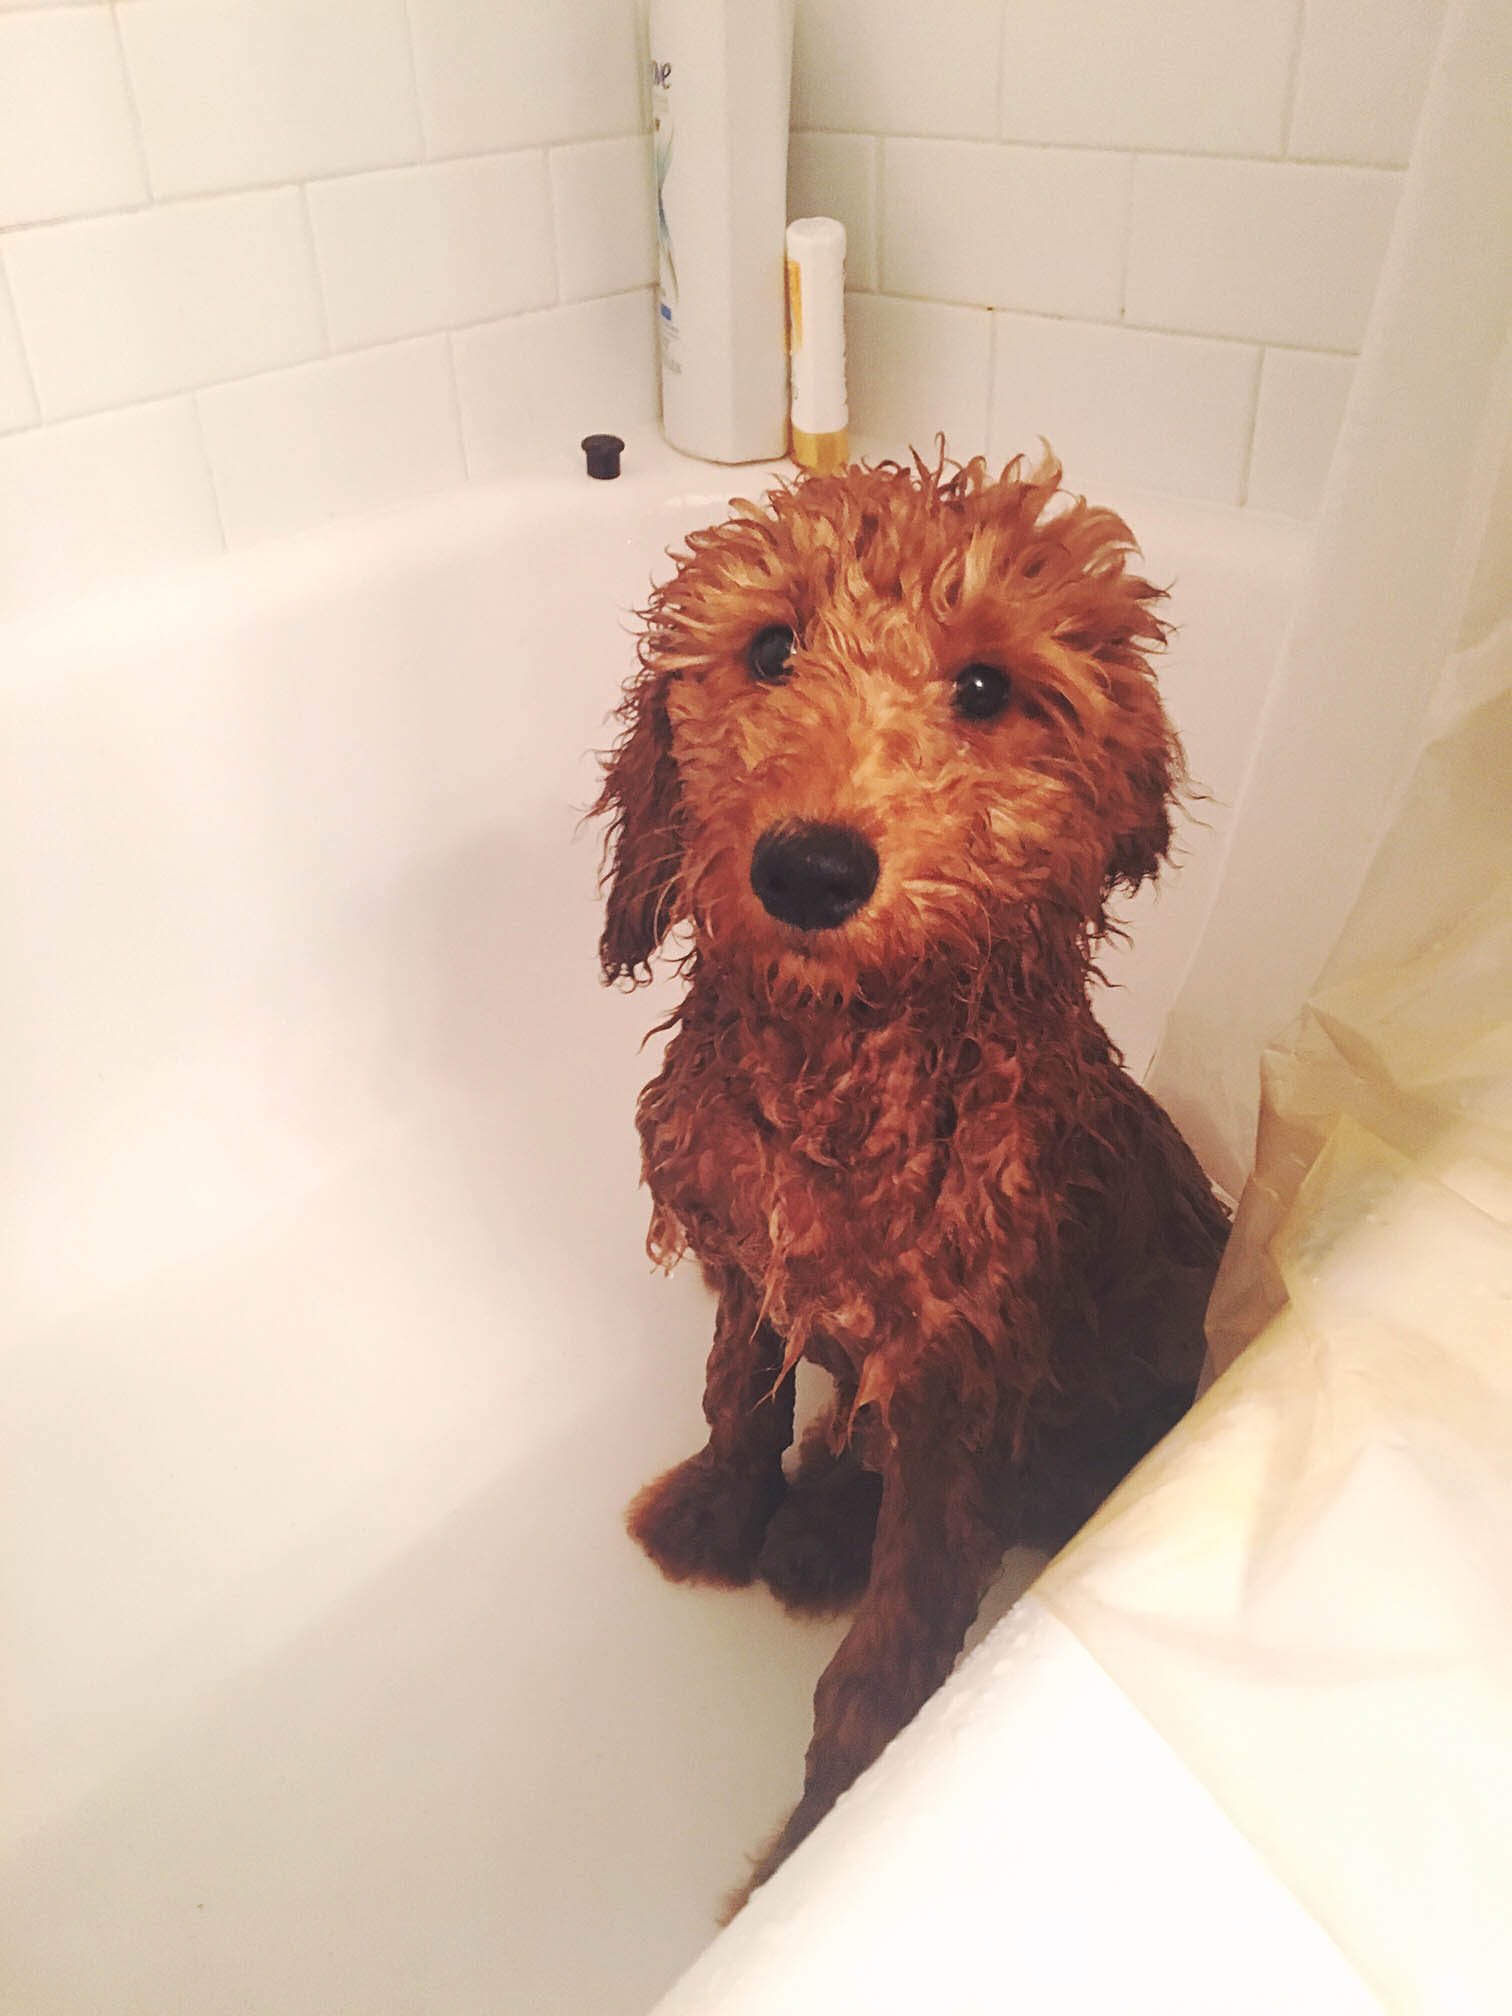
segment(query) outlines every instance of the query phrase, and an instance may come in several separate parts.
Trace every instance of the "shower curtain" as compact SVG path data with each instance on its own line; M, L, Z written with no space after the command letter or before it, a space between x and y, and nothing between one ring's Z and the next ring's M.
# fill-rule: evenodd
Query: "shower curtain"
M1177 1003L1151 1082L1241 1201L1209 1321L1213 1385L1190 1416L1035 1586L1178 1751L1394 2012L1512 2010L1512 1252L1512 116L1512 17L1502 0L1452 5L1299 608L1208 931Z

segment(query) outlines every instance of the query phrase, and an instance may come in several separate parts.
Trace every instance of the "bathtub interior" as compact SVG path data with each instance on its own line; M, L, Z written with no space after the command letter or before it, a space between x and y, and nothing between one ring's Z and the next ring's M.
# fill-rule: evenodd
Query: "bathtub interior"
M666 982L628 999L596 983L596 838L579 829L646 579L679 533L723 510L720 477L641 440L614 487L555 472L102 597L14 627L6 660L5 858L15 947L5 1003L13 1180L5 1273L9 1559L5 1602L15 1623L5 1899L10 1994L33 2016L83 2009L448 2011L644 2009L711 1937L713 1902L797 1790L813 1683L844 1626L795 1623L764 1595L671 1589L628 1545L618 1515L637 1484L696 1445L709 1304L697 1280L648 1269L631 1108L655 1057L639 1043L671 998ZM1147 1062L1202 925L1302 555L1296 526L1157 498L1116 498L1174 595L1166 692L1208 799L1167 888L1133 906L1130 943L1109 952L1105 1015L1136 1068Z

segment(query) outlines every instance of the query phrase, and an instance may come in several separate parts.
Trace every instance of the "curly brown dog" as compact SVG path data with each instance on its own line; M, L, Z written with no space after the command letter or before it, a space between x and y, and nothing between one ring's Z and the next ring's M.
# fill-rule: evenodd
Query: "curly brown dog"
M1189 1405L1203 1356L1202 1315L1228 1224L1197 1164L1160 1108L1129 1078L1088 1003L1109 897L1154 875L1167 850L1181 757L1146 658L1165 638L1123 522L1059 491L1059 467L928 466L918 460L800 481L689 540L674 576L654 593L597 812L610 815L604 975L637 979L671 928L684 927L686 981L663 1066L638 1104L656 1259L693 1252L720 1297L705 1392L708 1446L640 1492L629 1530L669 1577L738 1586L760 1577L793 1609L859 1608L819 1686L802 1799L750 1879L762 1882L946 1677L1006 1546L1061 1544ZM801 1357L833 1375L836 1402L783 1475Z

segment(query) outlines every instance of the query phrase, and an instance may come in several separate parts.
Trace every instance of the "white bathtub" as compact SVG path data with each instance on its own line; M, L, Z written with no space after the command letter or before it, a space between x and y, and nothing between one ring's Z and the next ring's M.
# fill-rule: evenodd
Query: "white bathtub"
M666 544L722 509L726 476L638 441L615 487L556 471L30 618L2 640L6 955L0 1035L7 1076L3 1307L11 1722L5 1812L6 2005L32 2016L336 2016L638 2016L711 1939L713 1902L797 1791L813 1682L841 1628L793 1623L764 1595L668 1587L621 1535L619 1511L636 1484L695 1445L709 1311L698 1283L649 1271L631 1110L658 998L604 992L595 972L597 837L577 831L630 647L627 616ZM1109 1020L1137 1064L1147 1059L1201 924L1302 554L1297 528L1221 509L1118 497L1174 595L1166 689L1209 803L1183 870L1110 962Z

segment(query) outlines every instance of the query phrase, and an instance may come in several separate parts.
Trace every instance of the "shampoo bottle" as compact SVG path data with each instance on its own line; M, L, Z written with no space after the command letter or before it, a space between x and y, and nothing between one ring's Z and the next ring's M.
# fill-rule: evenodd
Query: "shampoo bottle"
M673 446L693 456L725 463L774 458L786 450L788 397L784 291L784 245L793 0L650 0L650 48L659 272L658 313L664 434Z

